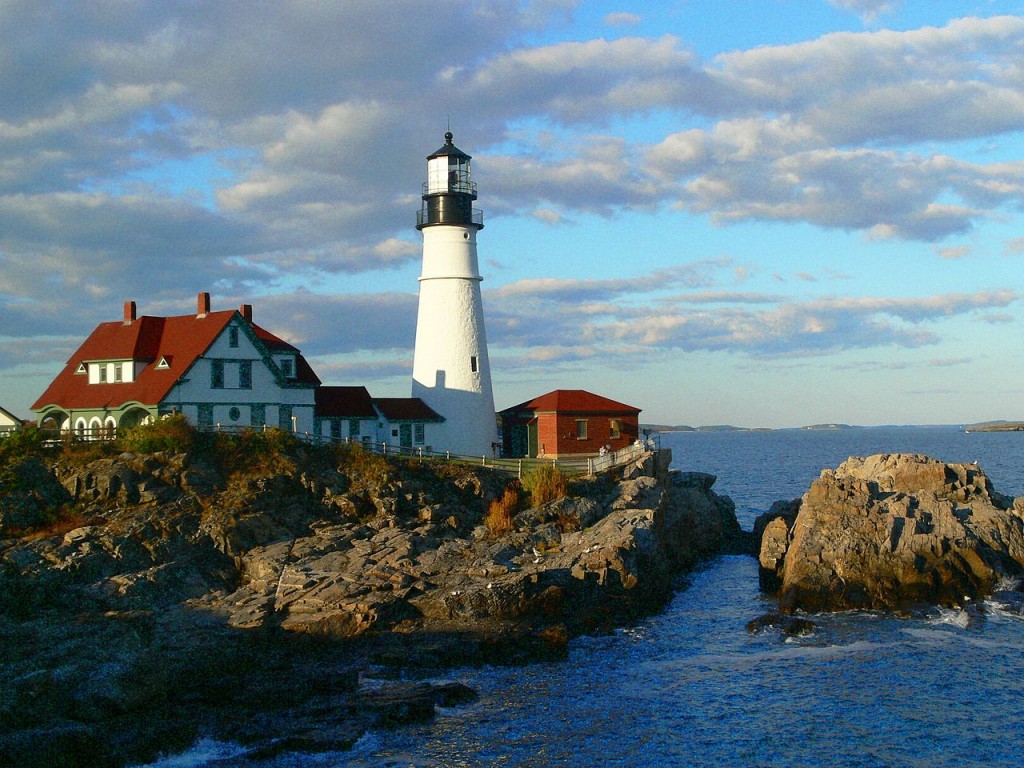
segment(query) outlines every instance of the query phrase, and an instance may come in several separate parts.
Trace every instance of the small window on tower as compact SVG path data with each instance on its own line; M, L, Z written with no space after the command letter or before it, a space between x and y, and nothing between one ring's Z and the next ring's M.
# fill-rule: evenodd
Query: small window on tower
M475 373L478 371L478 360L477 356L471 356L471 371Z

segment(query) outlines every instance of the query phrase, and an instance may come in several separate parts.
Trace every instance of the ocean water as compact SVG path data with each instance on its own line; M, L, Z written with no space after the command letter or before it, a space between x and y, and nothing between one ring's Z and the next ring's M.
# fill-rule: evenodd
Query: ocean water
M774 630L751 636L745 624L775 606L757 591L756 561L752 557L720 557L696 573L662 613L611 634L574 640L567 661L508 668L454 669L441 679L462 681L481 692L477 703L441 711L434 722L366 735L350 753L284 754L270 761L248 761L235 746L208 742L156 766L251 766L255 768L381 766L831 766L866 767L1019 766L1024 763L1024 621L1019 597L1007 592L962 611L938 610L910 619L870 611L810 616L816 627L811 635L787 639ZM674 449L674 467L718 474L715 491L732 496L745 529L775 500L799 497L822 468L835 467L848 456L897 451L923 453L948 461L978 461L999 492L1024 496L1024 433L964 433L949 427L663 434L662 445Z

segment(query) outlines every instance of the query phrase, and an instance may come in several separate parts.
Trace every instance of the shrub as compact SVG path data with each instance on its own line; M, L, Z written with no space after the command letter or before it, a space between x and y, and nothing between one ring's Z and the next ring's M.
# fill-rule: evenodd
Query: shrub
M123 430L118 437L117 443L120 450L136 453L152 453L160 451L186 452L193 446L196 436L196 430L182 414L170 414L143 425Z
M393 471L388 459L383 456L364 449L358 444L339 445L337 451L338 469L349 477L354 485L361 488L374 489L383 487L393 477Z
M519 489L516 484L510 484L505 489L501 497L492 501L489 506L484 522L491 535L498 536L513 530L513 517L519 506L520 498Z
M567 484L565 476L558 467L552 464L545 464L528 471L523 480L523 485L526 491L530 494L533 505L537 506L567 495Z
M211 433L213 449L217 460L224 471L228 473L238 472L263 474L286 473L294 472L296 468L295 454L299 444L298 438L290 432L275 428L263 430L245 430L238 434L218 433Z
M0 468L10 466L28 458L42 456L45 451L45 436L40 430L32 427L16 431L1 439L0 440Z

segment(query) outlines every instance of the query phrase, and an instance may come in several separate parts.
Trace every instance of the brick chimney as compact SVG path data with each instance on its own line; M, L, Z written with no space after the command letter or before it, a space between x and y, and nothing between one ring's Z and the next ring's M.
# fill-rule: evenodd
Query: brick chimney
M241 304L239 311L242 316L247 322L251 323L253 315L253 308L251 304Z
M197 309L197 318L205 318L210 312L210 308L211 304L210 299L210 294L207 292L201 292L198 294Z
M137 311L136 302L128 299L124 304L124 318L123 322L125 325L129 325L137 319Z

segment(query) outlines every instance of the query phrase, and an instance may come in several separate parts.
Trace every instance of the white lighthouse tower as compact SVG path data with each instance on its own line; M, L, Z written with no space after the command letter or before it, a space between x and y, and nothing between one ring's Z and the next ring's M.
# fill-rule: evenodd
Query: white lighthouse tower
M497 433L481 295L476 242L477 232L483 228L482 212L471 207L477 196L470 169L471 157L452 145L452 132L445 133L445 144L427 158L427 177L416 227L423 233L423 253L413 371L412 396L420 398L444 419L443 442L434 448L474 456L491 455Z

